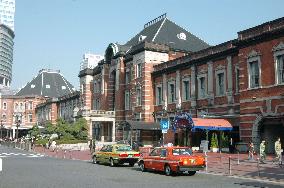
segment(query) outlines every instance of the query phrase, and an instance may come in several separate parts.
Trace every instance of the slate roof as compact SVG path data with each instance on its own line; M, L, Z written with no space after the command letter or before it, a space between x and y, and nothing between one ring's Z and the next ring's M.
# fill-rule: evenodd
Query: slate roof
M40 71L39 72L39 73L32 81L28 82L26 86L16 93L16 96L20 96L35 95L46 97L57 98L74 92L75 90L72 84L71 84L61 75L59 71L53 71L48 69L44 69Z
M165 44L169 45L172 49L194 52L195 52L206 48L210 46L205 42L197 37L176 24L167 18L166 15L161 15L163 16L157 18L152 21L145 24L144 29L134 37L125 44L125 46L134 46L138 44L139 42L139 37L141 36L145 36L147 37L143 40L149 42L154 42L160 44ZM177 36L182 33L184 33L186 37L186 40L181 39Z

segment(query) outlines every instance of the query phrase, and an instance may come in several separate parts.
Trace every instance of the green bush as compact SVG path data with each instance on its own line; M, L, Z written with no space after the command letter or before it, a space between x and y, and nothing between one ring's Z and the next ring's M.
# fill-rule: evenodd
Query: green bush
M48 139L38 139L40 140L36 140L35 143L37 145L46 145L47 142L48 144Z
M211 148L218 148L218 138L216 133L213 133L211 139Z
M226 137L223 131L221 134L221 147L224 148L228 148L229 146L229 139L227 135Z

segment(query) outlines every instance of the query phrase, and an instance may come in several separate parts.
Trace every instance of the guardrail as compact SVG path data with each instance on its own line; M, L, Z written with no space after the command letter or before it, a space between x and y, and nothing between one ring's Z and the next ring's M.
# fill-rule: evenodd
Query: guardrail
M3 142L0 142L1 145L9 147L16 148L28 151L32 151L32 147L31 142L10 142L4 141L6 142L1 141Z

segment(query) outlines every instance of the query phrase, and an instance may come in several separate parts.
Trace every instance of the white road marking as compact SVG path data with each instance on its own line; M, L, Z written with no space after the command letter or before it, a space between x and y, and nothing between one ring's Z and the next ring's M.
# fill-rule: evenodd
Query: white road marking
M15 156L30 157L35 158L40 157L44 157L44 155L40 154L33 154L19 153L0 153L0 157L11 157Z

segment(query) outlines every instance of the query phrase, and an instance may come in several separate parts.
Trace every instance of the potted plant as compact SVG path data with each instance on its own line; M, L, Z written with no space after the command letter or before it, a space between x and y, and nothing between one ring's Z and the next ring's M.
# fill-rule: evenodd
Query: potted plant
M213 133L211 139L211 145L210 145L212 152L218 152L218 138L216 133Z
M226 137L223 131L221 134L221 141L220 146L221 144L221 150L224 152L229 152L229 139L227 135Z

